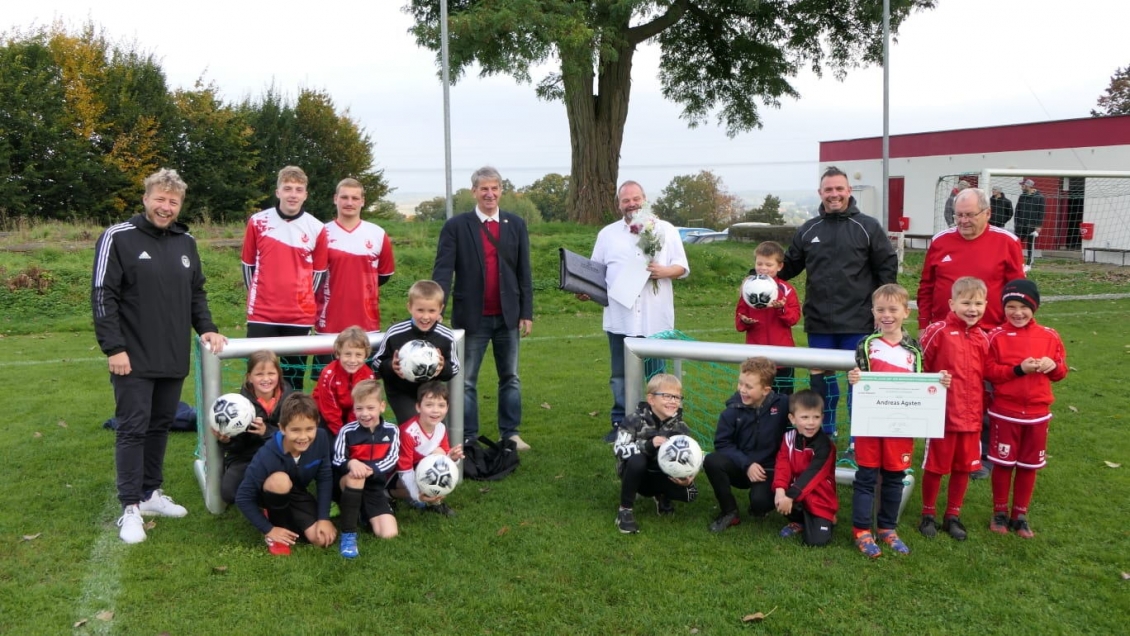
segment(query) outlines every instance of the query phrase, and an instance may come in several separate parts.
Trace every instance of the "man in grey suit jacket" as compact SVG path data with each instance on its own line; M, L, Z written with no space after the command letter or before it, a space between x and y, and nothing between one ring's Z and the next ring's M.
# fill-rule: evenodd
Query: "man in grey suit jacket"
M475 210L457 215L445 222L440 235L432 277L444 290L448 304L452 306L452 327L465 330L465 353L463 361L464 401L464 442L474 441L479 435L477 388L478 375L488 344L492 345L498 376L498 420L500 439L512 439L520 451L530 448L518 435L522 412L518 366L519 339L528 335L532 329L533 295L527 226L522 218L499 209L502 178L496 169L486 166L472 174L473 194L477 204Z

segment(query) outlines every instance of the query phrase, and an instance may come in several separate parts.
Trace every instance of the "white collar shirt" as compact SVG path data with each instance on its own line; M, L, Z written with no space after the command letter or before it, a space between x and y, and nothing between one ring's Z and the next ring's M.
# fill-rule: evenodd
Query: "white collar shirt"
M603 310L603 330L622 335L647 337L674 328L674 299L672 278L658 279L658 291L648 282L642 289L631 307L627 307L609 298L609 306ZM620 219L606 226L600 231L593 249L592 260L604 264L606 268L606 285L610 287L625 266L637 266L644 254L638 246L639 235L632 234L627 223ZM680 265L685 271L680 278L684 278L690 274L689 264L678 231L667 221L657 220L657 228L664 236L663 246L653 260L663 266Z

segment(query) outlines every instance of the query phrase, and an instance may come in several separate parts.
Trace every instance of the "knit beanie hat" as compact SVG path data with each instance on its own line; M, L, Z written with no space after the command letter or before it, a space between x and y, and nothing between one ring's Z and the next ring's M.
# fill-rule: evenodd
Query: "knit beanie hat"
M1040 303L1040 295L1036 283L1029 279L1016 279L1006 284L1002 292L1002 304L1005 304L1011 300L1016 300L1021 302L1030 308L1034 312L1037 310Z

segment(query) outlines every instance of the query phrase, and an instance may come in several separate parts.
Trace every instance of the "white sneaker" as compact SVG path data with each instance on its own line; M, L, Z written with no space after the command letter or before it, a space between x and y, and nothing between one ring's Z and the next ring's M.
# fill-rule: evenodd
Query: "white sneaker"
M162 490L158 489L153 492L149 500L141 502L139 505L140 514L151 516L178 517L182 517L186 516L188 512L186 508L177 504L168 496L164 494Z
M134 544L142 542L146 540L146 534L144 528L144 522L137 504L124 507L122 515L117 522L117 525L120 529L119 536L121 540L128 544Z
M1032 266L1026 263L1023 267L1023 271L1026 273L1030 272L1032 268Z
M526 451L531 450L530 445L525 442L517 435L513 435L508 438L509 440L514 442L517 450L520 451Z

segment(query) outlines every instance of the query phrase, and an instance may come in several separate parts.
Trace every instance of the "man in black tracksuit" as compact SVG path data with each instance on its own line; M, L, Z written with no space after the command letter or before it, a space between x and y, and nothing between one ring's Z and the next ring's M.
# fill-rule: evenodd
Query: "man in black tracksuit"
M858 210L846 173L830 166L823 174L818 192L822 201L818 217L808 220L798 229L785 255L784 266L777 277L786 281L807 270L803 311L809 347L854 351L859 341L875 330L870 296L880 285L896 282L898 267L897 254L881 223ZM823 396L825 408L824 430L831 435L835 434L835 413L840 393L836 374L813 368L810 372L811 387Z
M115 454L118 496L123 508L119 536L129 544L146 540L141 514L181 517L188 512L161 491L167 434L173 421L190 360L190 329L194 329L215 353L221 351L226 340L217 331L211 317L204 288L205 280L195 242L185 225L176 222L187 186L174 170L162 169L145 180L144 213L106 229L96 244L91 299L96 337L102 351L107 355L119 426L116 433Z
M1036 240L1044 222L1045 208L1045 198L1040 191L1035 188L1035 182L1030 179L1024 179L1020 184L1024 192L1018 197L1015 208L1014 225L1014 232L1020 238L1026 249L1026 260L1025 271L1029 270L1033 263L1033 257Z

